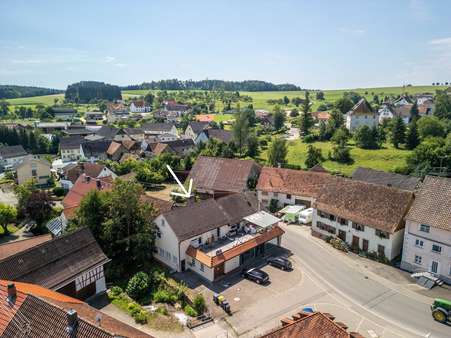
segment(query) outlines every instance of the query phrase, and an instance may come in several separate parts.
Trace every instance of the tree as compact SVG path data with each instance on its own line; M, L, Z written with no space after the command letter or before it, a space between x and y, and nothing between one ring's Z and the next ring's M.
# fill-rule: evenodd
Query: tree
M417 125L418 123L418 131L421 138L423 140L428 137L444 137L445 135L445 129L443 124L441 120L435 116L425 116L418 120Z
M282 164L286 163L287 149L287 147L286 140L281 138L275 138L273 142L271 144L268 150L268 164L274 167L276 167Z
M417 119L414 118L409 125L407 130L406 137L406 145L407 149L411 150L416 148L419 144L420 142L417 125Z
M393 118L392 123L392 144L393 144L395 148L399 148L399 145L405 142L405 126L403 121L401 117L397 117Z
M334 133L331 139L335 144L342 144L346 145L350 136L348 130L344 128L338 128Z
M354 103L349 97L345 96L339 99L335 102L335 106L342 114L346 114L354 105Z
M147 294L149 292L150 284L150 280L148 274L142 271L136 273L128 282L126 289L126 293L133 299L138 301L143 299Z
M324 141L328 140L330 137L330 135L328 133L328 131L326 123L322 120L321 120L319 124L319 140Z
M234 141L238 148L240 156L242 156L244 148L247 143L247 140L249 132L249 121L246 113L241 112L237 112L235 115L235 121L233 127L233 129Z
M9 111L9 102L5 101L6 100L1 100L0 103L0 117L8 115Z
M288 97L286 96L284 96L283 101L285 105L288 105L290 101Z
M319 100L324 100L324 93L323 91L319 91L317 92L316 93L316 99Z
M443 138L435 137L429 137L418 145L407 158L407 166L410 173L421 177L426 175L434 168L440 168L441 171L451 171L451 137L447 138L446 143Z
M334 146L329 154L329 159L340 163L349 164L353 162L353 160L350 153L350 148L348 147L343 143L340 143Z
M256 157L258 154L258 148L259 142L257 136L256 137L255 133L251 133L248 138L247 141L247 156L252 157Z
M108 204L107 197L106 193L98 190L93 190L88 193L82 200L79 208L77 211L77 218L79 223L89 228L93 234L95 238L99 239L99 245L102 240L102 224L105 220L108 214Z
M154 95L150 92L148 93L144 96L144 101L145 101L147 105L152 106L155 98L155 95Z
M439 118L442 119L446 119L451 120L451 95L450 95L444 91L437 91L437 94L435 98L435 104L434 115Z
M377 129L375 128L370 128L366 125L364 125L357 129L357 130L354 136L355 141L357 146L363 149L375 149L379 148L378 140L378 136Z
M3 230L3 234L8 236L9 232L7 228L8 224L12 222L16 219L17 215L17 211L15 207L6 204L0 203L0 226Z
M310 105L309 92L307 91L305 95L305 99L302 105L302 113L300 119L300 131L302 136L307 136L310 132L310 130L314 123L312 116L310 112Z
M46 191L33 190L27 200L25 208L26 215L37 223L39 229L44 225L45 221L47 221L51 218L52 212L53 202Z
M274 127L276 131L280 130L284 125L285 119L285 114L280 109L275 111L273 116L274 120Z
M307 157L305 161L305 166L306 164L307 169L309 169L322 162L323 160L321 149L313 147L312 145L309 145L307 151Z
M416 100L411 108L410 112L410 116L412 120L414 119L417 119L419 116L418 106Z

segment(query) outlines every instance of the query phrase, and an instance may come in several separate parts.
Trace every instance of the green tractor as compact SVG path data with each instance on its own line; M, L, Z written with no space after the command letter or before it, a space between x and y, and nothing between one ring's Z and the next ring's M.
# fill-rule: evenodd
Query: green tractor
M451 321L451 301L443 299L437 298L431 306L432 315L435 320L442 323L446 323L447 321Z

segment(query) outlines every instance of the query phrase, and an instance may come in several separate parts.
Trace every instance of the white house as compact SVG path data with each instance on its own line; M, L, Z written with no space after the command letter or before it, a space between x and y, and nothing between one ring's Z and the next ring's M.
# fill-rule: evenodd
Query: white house
M427 176L424 181L406 218L406 228L404 236L404 242L401 268L411 272L415 272L428 271L436 275L449 284L451 283L451 179L431 176Z
M175 124L171 123L144 123L141 128L143 130L145 135L155 135L155 136L164 134L168 133L174 135L178 138L178 133Z
M370 105L366 100L367 99L362 98L346 115L346 127L349 131L353 131L364 125L371 127L376 126L378 122L378 116L377 112L374 112Z
M63 162L77 161L81 159L81 144L85 142L83 136L76 136L64 137L60 139L60 152L61 158Z
M16 145L12 146L1 146L0 149L0 169L11 169L18 164L23 161L23 159L27 156L27 152L25 150L22 145Z
M333 184L327 185L318 196L313 204L314 208L312 226L312 235L322 238L337 237L349 244L354 251L370 253L392 260L401 254L404 231L404 217L409 209L413 199L413 193L411 192L390 187L342 178L338 178Z
M191 121L186 128L184 132L184 137L186 138L190 138L197 144L201 142L208 142L208 138L205 134L203 139L199 139L199 137L203 132L205 130L209 128L209 122Z
M393 110L392 109L389 104L382 104L378 111L379 118L378 116L378 121L381 125L382 124L384 120L389 120L393 118L394 116Z
M155 243L154 257L175 271L192 270L210 282L214 281L252 259L263 255L267 249L268 245L280 245L283 230L277 226L279 219L265 212L257 212L256 198L250 194L235 194L215 200L209 199L164 213L155 219L158 230Z
M130 105L130 111L133 113L143 113L150 112L151 110L151 106L147 105L145 101L143 100L134 100Z
M393 105L398 106L400 106L410 104L412 103L410 99L406 96L400 96L399 98L394 101L393 100Z

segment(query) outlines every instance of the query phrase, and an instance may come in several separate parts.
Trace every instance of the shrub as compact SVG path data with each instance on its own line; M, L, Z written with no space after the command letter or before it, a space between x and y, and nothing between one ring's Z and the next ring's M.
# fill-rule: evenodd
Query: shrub
M194 309L195 309L197 313L202 314L205 310L205 301L204 297L200 294L198 294L195 298L193 302Z
M148 320L148 315L147 311L143 310L140 310L134 314L132 314L132 316L134 319L136 323L142 324L146 324Z
M122 287L121 289L119 286L115 286L113 287L112 287L110 291L110 295L113 297L116 297L123 293Z
M278 211L278 200L276 199L271 199L270 202L269 207L269 211L272 213L274 213Z
M154 293L153 298L154 301L160 303L175 303L177 300L177 296L172 294L165 290L159 290Z
M138 272L130 279L127 285L126 291L128 295L132 298L136 300L143 298L145 295L149 290L149 276L144 272Z
M312 143L316 141L317 139L317 137L316 136L312 134L309 134L303 137L303 142L306 143Z
M191 317L197 317L198 315L198 314L195 309L190 306L191 305L186 305L184 309L185 314Z
M168 315L169 312L168 311L166 307L165 306L161 306L157 308L156 311L158 313L162 315Z
M53 194L58 197L64 196L66 194L66 190L62 187L57 187L53 188Z
M127 307L128 312L133 316L141 311L141 307L136 303L134 302L130 302Z

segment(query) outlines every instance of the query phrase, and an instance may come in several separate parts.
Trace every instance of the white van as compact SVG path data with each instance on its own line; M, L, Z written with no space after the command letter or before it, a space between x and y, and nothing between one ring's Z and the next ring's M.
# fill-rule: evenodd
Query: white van
M299 214L298 219L300 224L308 224L312 222L313 212L313 208L307 208L309 209L302 210Z

